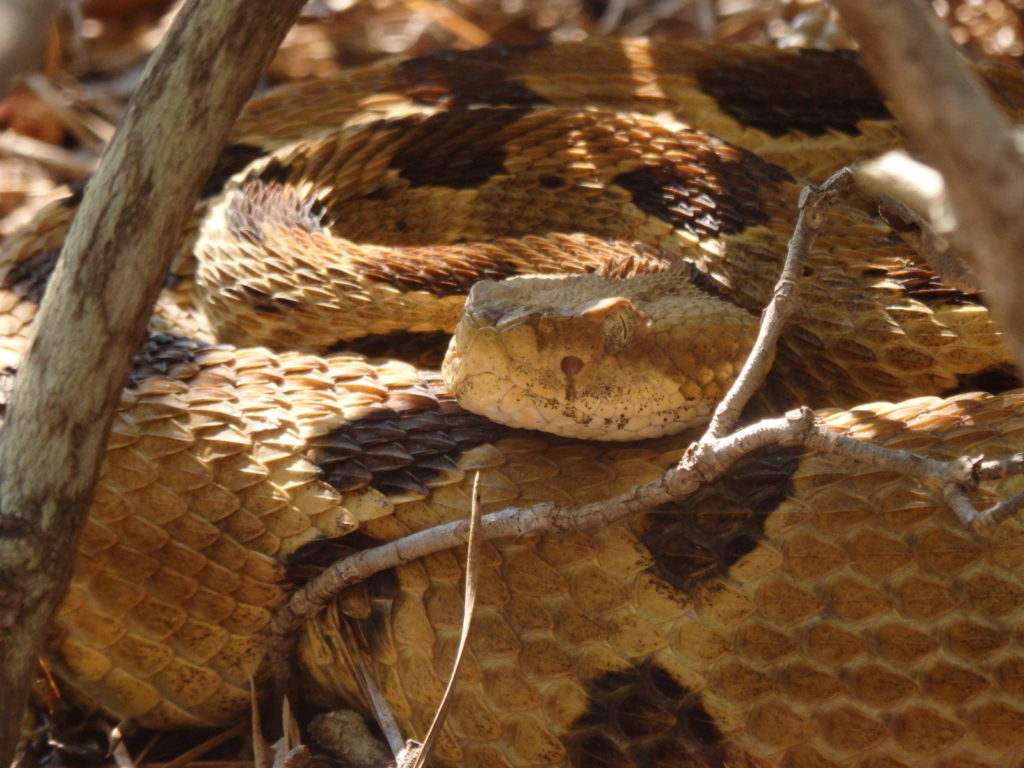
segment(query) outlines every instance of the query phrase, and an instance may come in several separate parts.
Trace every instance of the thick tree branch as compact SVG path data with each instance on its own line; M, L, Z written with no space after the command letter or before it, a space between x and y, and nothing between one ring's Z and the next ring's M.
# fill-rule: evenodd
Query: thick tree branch
M995 108L978 79L971 74L947 33L926 3L916 0L831 0L848 32L858 41L866 66L914 144L942 174L963 240L973 246L973 270L985 291L993 317L1007 335L1008 344L1019 368L1024 369L1024 313L1019 312L1019 291L1024 282L1024 219L1024 160L1018 150L1007 119Z
M0 688L4 693L4 707L0 709L0 765L8 764L15 748L19 721L41 639L66 590L78 537L87 513L113 410L179 236L238 111L302 4L302 0L193 0L177 17L154 56L98 171L91 181L38 315L29 352L22 362L0 436Z

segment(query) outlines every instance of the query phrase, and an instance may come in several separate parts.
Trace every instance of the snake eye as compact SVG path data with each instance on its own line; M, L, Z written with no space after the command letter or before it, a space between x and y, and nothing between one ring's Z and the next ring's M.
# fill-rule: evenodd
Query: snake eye
M647 324L649 320L648 316L640 310L626 297L611 297L592 302L582 308L580 315L593 323L599 323L603 337L605 351L614 354L628 346L637 334L638 329Z

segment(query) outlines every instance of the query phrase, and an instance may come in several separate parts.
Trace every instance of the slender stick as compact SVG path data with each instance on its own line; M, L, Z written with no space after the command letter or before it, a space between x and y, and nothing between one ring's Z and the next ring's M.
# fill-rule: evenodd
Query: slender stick
M448 712L453 701L453 695L467 644L475 608L478 584L480 506L479 471L474 475L465 567L465 583L463 617L459 640L448 682L422 744L415 747L405 756L400 756L397 768L403 768L408 764L413 768L423 768L443 727Z
M716 408L702 440L716 439L724 436L734 427L743 409L763 382L771 366L780 337L786 323L798 306L798 280L802 274L807 255L825 219L825 210L839 194L853 183L853 175L845 168L834 174L821 185L808 185L801 192L797 222L787 247L787 257L769 303L765 308L754 345L738 377Z

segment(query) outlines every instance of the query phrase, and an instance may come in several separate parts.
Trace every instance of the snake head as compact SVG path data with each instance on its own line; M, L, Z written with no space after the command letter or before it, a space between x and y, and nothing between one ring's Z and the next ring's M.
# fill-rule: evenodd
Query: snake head
M675 432L704 421L740 369L756 333L756 319L724 301L708 295L692 283L688 270L673 270L620 281L596 275L516 277L502 282L481 281L471 291L441 371L448 385L462 406L504 424L588 439L631 440Z

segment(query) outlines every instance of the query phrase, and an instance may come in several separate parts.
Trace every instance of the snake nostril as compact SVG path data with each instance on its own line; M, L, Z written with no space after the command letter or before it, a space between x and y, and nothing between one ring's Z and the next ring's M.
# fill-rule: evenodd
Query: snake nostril
M566 376L571 378L580 372L584 365L583 361L579 358L575 356L566 356L562 358L560 365L562 371Z

